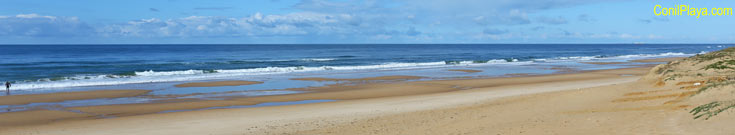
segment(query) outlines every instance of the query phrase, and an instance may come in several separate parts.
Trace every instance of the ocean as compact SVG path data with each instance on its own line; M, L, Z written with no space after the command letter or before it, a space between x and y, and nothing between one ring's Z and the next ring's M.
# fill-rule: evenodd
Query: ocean
M551 73L544 70L554 66L563 66L587 70L603 68L620 68L626 65L608 65L604 66L584 64L579 62L610 62L663 57L684 57L721 49L730 46L715 44L532 44L337 44L321 45L317 44L301 45L181 45L172 44L168 45L0 45L0 81L12 81L14 91L40 91L60 89L77 89L90 87L211 80L260 80L277 77L332 76L343 77L374 76L385 74L397 74L439 77L463 76L467 74L435 73L436 71L453 68L467 68L487 71L476 75L489 76L498 76L510 73Z

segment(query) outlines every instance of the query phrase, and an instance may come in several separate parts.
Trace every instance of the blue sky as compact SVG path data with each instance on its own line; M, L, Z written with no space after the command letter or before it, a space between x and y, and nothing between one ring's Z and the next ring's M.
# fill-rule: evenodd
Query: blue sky
M636 43L733 43L735 39L735 16L709 16L697 18L690 16L654 16L653 6L659 4L665 7L672 7L678 4L686 4L697 8L735 7L735 1L693 0L484 0L271 0L137 0L113 1L90 0L2 0L0 4L0 44L165 44L196 43L239 44L360 43Z

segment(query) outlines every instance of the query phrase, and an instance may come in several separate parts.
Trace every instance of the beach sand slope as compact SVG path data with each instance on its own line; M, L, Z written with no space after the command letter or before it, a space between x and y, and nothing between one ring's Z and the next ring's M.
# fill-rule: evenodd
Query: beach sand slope
M377 93L390 93L408 90L417 91L435 86L445 87L431 92L416 94L379 94L362 98L355 97L371 92L351 94L347 91L334 90L325 92L339 92L332 95L312 95L321 98L354 96L341 101L296 105L233 109L222 109L139 115L109 119L91 119L55 122L41 125L21 126L0 130L0 134L476 134L481 135L496 134L735 134L735 129L729 128L735 120L732 108L735 101L732 70L735 70L735 62L731 63L734 47L725 50L674 61L651 68L634 68L583 72L579 73L505 78L446 80L407 82L384 84L396 89L383 89ZM378 84L370 87L383 87ZM407 85L402 88L395 85Z

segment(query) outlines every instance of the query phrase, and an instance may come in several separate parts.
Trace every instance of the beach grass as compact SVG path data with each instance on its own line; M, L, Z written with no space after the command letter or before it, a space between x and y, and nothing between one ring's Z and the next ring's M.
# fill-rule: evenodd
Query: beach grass
M704 117L705 120L707 120L727 110L735 107L735 105L730 102L715 101L707 104L704 104L696 107L690 111L694 117L694 119L696 119Z
M722 61L719 61L708 65L703 68L705 70L713 69L717 70L730 69L735 69L735 67L730 67L734 65L735 65L735 60L726 60Z

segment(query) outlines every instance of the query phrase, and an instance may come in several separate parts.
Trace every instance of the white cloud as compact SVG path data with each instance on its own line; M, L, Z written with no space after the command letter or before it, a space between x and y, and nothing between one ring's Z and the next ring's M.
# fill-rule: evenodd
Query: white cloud
M53 16L43 16L36 14L19 14L14 17L18 18L31 19L38 18L42 18L51 19L53 20L57 18Z
M248 17L238 18L211 16L193 16L182 18L163 20L154 18L134 21L124 24L109 25L102 29L100 33L104 33L110 36L129 36L152 37L227 37L250 36L277 36L310 35L356 34L368 32L371 30L359 29L364 26L355 16L344 14L340 14L334 15L309 12L301 12L282 15L265 15L260 13L256 13Z
M420 29L412 26L400 27L393 25L386 25L379 21L369 21L370 19L362 16L351 14L329 14L313 12L297 12L286 14L267 14L257 13L244 17L239 18L219 16L192 16L180 18L166 19L154 18L135 20L123 23L100 25L96 27L90 27L76 17L47 16L35 14L24 14L12 16L0 16L0 36L33 37L57 37L84 36L100 38L172 38L205 37L253 38L262 37L296 37L308 39L314 37L325 37L358 38L375 36L376 37L397 37L416 36L424 34Z
M256 13L244 16L193 16L177 18L149 18L111 24L100 24L93 28L88 26L75 17L46 16L35 14L28 14L8 16L0 16L0 36L51 36L86 35L96 38L127 38L170 39L205 38L238 39L250 38L255 40L264 39L299 41L319 41L338 39L350 42L379 42L375 40L393 41L426 40L464 41L478 35L483 38L499 39L524 38L547 34L553 26L544 27L536 24L564 24L569 22L565 17L542 17L531 19L529 17L548 9L570 7L590 3L600 2L608 0L595 0L591 1L581 0L529 1L505 0L462 0L454 1L432 0L405 0L401 1L373 0L304 0L293 6L294 12L283 14L270 14ZM19 20L34 20L38 23L43 22L43 24L29 24ZM534 31L515 31L509 34L508 29L530 29ZM577 20L587 21L591 18L580 15ZM578 37L590 37L590 35L576 33ZM65 30L68 28L81 28L78 30ZM13 19L17 20L12 24L7 23ZM575 36L570 33L566 37ZM565 16L575 19L574 16ZM595 36L606 36L598 34Z
M389 20L394 24L399 24L407 22L425 24L431 24L435 22L446 22L450 25L455 25L466 26L472 23L483 26L492 25L523 25L532 23L526 14L533 14L544 10L577 6L586 4L613 1L624 1L622 0L547 0L541 1L533 0L529 1L517 0L454 0L450 1L442 0L404 0L400 1L378 0L349 0L345 1L327 0L302 0L299 4L295 5L294 8L308 11L331 14L338 13L358 15L364 18L370 18L364 21ZM558 18L548 18L552 20L541 19L542 23L553 23L555 24L566 23L566 19L561 20Z
M35 14L19 14L14 16L4 16L0 17L0 36L19 36L42 37L59 37L82 36L93 34L93 28L82 22L76 17L68 17L46 16Z

